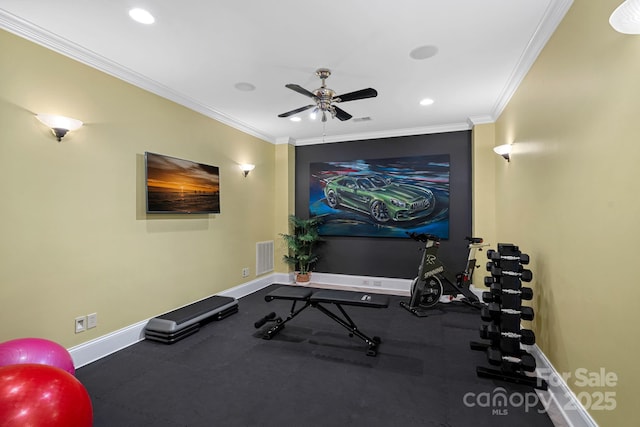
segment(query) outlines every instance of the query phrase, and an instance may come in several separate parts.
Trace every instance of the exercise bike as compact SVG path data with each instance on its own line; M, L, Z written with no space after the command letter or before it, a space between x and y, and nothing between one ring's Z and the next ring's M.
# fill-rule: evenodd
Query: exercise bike
M476 265L476 252L489 244L483 242L483 238L473 237L466 237L469 251L465 270L457 274L452 274L437 256L440 243L440 237L434 235L421 233L407 233L412 239L424 243L425 245L418 271L418 276L411 282L411 296L409 302L400 302L401 306L418 317L426 317L429 313L428 309L435 306L443 295L457 296L462 295L461 301L476 308L480 308L484 305L469 288Z

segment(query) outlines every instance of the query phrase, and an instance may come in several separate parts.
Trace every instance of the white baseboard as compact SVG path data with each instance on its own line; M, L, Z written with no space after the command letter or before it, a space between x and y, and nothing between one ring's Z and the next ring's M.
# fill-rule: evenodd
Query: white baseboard
M132 325L75 346L68 349L74 362L74 367L79 368L132 345L144 339L144 328L150 319L145 319ZM409 291L410 280L386 278L375 278L363 276L354 276L320 273L313 273L314 282L331 285L338 287L345 286L357 287L370 290L372 292L378 291L403 294ZM217 295L239 298L248 295L274 283L295 283L294 273L274 273L217 293Z
M482 297L483 289L482 289L478 288L473 284L470 284L469 289L480 301L483 301ZM484 290L488 289L486 288L484 289Z
M536 375L548 382L548 391L535 390L541 397L541 401L550 403L547 410L556 427L599 427L596 422L582 405L577 397L564 380L562 375L558 372L538 346L534 345L525 347L536 360Z
M150 319L145 319L134 324L113 332L70 348L68 350L73 360L75 368L79 368L125 348L138 342L144 340L144 329ZM273 283L290 280L288 274L274 273L226 290L215 295L227 296L236 298L240 298L263 288Z
M271 284L289 280L289 275L284 273L274 273L254 280L223 291L215 295L232 297L238 299L271 285Z
M68 350L72 358L76 369L127 347L144 339L144 329L149 319L147 319L111 333L70 348Z
M358 288L374 292L381 292L392 293L400 295L407 295L410 291L411 280L407 279L361 276L312 272L311 278L312 284L324 284L338 287L342 286L352 288Z
M537 366L536 374L547 381L550 385L548 391L537 391L544 394L544 402L551 402L550 414L556 426L579 427L599 427L580 402L538 346L534 345L526 347L536 360ZM146 319L122 329L86 342L68 349L74 362L74 366L78 368L123 349L144 339L144 328L150 319ZM358 288L372 292L383 292L401 295L409 295L411 280L407 279L345 275L313 272L312 277L312 284L328 285L333 287ZM226 290L216 295L240 298L264 288L274 283L284 283L291 284L295 282L293 273L274 273ZM473 288L474 293L481 294L478 289Z

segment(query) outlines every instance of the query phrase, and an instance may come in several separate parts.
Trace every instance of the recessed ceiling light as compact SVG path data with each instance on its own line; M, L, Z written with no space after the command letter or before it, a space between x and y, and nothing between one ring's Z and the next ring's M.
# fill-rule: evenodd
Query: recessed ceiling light
M411 58L418 60L423 60L435 56L438 52L438 47L431 45L426 45L415 48L409 54Z
M246 82L239 82L234 85L234 86L237 90L244 91L252 91L256 89L256 88L253 84Z
M155 18L147 11L143 9L139 8L134 8L129 11L129 16L137 22L148 25L155 23Z
M430 98L425 98L420 101L420 105L425 106L432 105L434 102L434 100Z
M292 116L290 120L294 122L300 122L301 120L301 118L297 116L293 117Z

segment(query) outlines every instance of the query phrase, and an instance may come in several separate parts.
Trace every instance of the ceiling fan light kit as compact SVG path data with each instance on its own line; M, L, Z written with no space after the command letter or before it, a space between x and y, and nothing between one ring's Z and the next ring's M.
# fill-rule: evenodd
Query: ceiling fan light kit
M337 96L335 92L326 86L326 79L331 75L331 71L326 68L320 68L315 72L322 82L321 87L312 92L296 84L288 84L284 86L288 88L312 99L314 104L307 105L278 115L278 117L284 118L292 116L304 111L314 108L314 112L321 112L323 122L327 122L327 112L333 118L337 118L343 122L352 118L350 114L335 105L337 103L345 102L375 97L377 96L377 91L372 88L367 88Z
M617 31L623 34L640 34L640 0L626 0L616 8L610 17L609 22L612 27Z

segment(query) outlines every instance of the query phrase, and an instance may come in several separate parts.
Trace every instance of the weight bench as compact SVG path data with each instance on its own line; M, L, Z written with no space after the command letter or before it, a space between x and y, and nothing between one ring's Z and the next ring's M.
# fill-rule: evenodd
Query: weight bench
M238 303L235 298L223 296L213 296L202 300L164 314L160 316L150 319L145 328L145 338L151 340L162 342L166 344L171 344L197 332L201 324L211 320L220 320L234 313L238 312Z
M284 328L285 324L309 307L314 307L349 331L349 336L356 336L364 341L367 345L367 356L376 356L378 347L382 340L378 336L370 337L361 332L342 306L351 306L375 308L388 308L389 298L381 295L339 290L318 290L284 285L277 288L265 296L265 301L282 300L293 301L289 314L285 320L276 316L275 312L270 313L253 324L258 329L268 322L274 322L273 326L264 331L262 338L268 340L274 337L278 332ZM342 315L342 317L326 307L333 304ZM298 304L302 304L301 308Z

